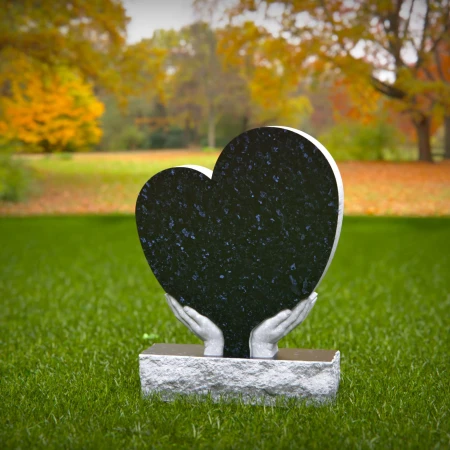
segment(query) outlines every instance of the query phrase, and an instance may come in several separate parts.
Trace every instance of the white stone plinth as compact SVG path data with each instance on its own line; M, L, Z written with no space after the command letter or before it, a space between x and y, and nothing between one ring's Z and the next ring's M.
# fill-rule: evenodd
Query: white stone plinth
M321 350L281 349L275 360L203 357L203 345L156 344L139 355L141 385L143 394L160 393L163 399L168 401L180 394L210 394L214 400L230 400L239 398L246 403L274 405L277 398L302 398L319 402L323 402L334 398L338 390L340 375L340 351Z

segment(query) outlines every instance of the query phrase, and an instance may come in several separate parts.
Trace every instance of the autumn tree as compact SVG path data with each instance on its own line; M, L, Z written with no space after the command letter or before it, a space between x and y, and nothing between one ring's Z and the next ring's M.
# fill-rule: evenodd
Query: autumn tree
M184 139L186 143L197 142L199 135L200 126L204 119L204 101L201 80L196 73L200 63L196 59L196 55L189 42L191 38L185 39L190 33L185 29L179 31L175 30L156 30L152 39L144 39L141 43L146 45L148 53L155 49L162 49L165 53L161 74L163 75L158 91L154 96L155 112L150 116L138 118L137 124L147 124L154 131L163 130L167 131L171 124L177 124L184 129Z
M158 30L151 40L145 40L148 46L165 52L163 90L157 97L160 109L168 123L181 125L185 131L185 141L198 145L201 136L206 129L208 145L214 148L216 144L216 130L219 123L229 117L240 118L242 124L237 132L253 127L270 124L285 123L297 126L299 120L310 112L311 108L307 98L296 93L297 85L289 83L278 62L273 64L260 58L259 47L270 44L263 35L256 41L256 45L243 49L240 58L234 58L236 48L227 48L228 35L239 31L232 28L213 29L203 22L198 22L178 30ZM249 26L248 33L256 35L258 30ZM150 117L148 122L156 125L156 117Z
M168 76L167 103L170 115L183 124L189 140L198 142L200 128L203 122L207 122L208 145L214 148L216 144L216 128L224 86L226 80L217 53L217 41L215 33L206 23L198 22L182 29L171 38L175 40L171 48L168 63Z
M0 11L0 113L4 124L11 123L10 136L18 133L18 122L12 125L13 119L5 116L6 111L12 112L14 100L21 101L16 106L17 111L23 106L26 97L34 100L32 111L34 124L39 118L35 115L40 108L45 109L53 105L52 114L55 118L62 113L62 105L69 106L74 99L70 96L73 91L61 77L61 73L70 73L74 78L70 83L80 83L80 93L89 90L90 102L79 102L78 98L72 111L66 112L71 118L67 134L78 128L82 142L96 142L98 137L88 139L78 126L90 118L94 121L91 128L98 134L97 115L93 119L92 112L100 110L99 105L92 96L91 85L96 95L102 98L115 97L123 112L130 97L135 96L150 99L158 89L158 84L162 75L161 65L165 53L156 48L148 49L144 42L125 46L126 26L128 19L121 1L115 0L71 0L60 2L45 0L38 2L27 0L5 0ZM65 146L63 139L57 146L55 141L61 137L60 131L58 137L48 136L47 142L51 143L50 148ZM39 133L56 131L50 127L39 127ZM45 78L45 85L39 86L32 79ZM25 61L28 69L24 73L19 66ZM80 115L77 125L74 116L75 111ZM32 69L36 71L33 78L29 73ZM76 143L75 148L79 148L81 143ZM27 119L31 120L31 115L25 115ZM55 82L53 89L48 86ZM58 119L59 126L63 123Z
M101 136L101 131L98 120L103 111L103 104L96 99L89 84L83 82L80 76L66 69L50 70L46 67L31 65L26 59L20 64L16 61L21 70L21 76L12 80L9 89L11 94L2 99L1 106L0 129L0 140L19 142L25 150L50 152L63 151L85 150L98 142Z
M112 92L116 98L123 107L126 107L128 98L137 96L150 102L155 98L163 99L164 93L164 84L166 76L166 61L169 48L165 48L155 44L154 39L144 39L134 44L127 44L123 49L110 64L120 78L117 85L119 92ZM108 93L108 90L102 89L102 93Z
M43 0L38 2L30 0L4 0L0 9L0 81L4 91L8 89L9 77L9 66L16 58L25 56L49 67L63 66L78 70L84 78L95 80L101 85L110 89L117 87L120 77L112 63L121 52L125 41L127 18L122 3L117 0L67 0L63 1Z
M95 83L94 89L102 88L117 93L121 91L123 81L118 66L125 59L124 50L127 19L122 2L114 0L89 1L85 0L71 0L60 2L45 0L38 2L27 0L4 0L0 9L0 118L2 126L2 139L18 139L31 150L39 148L51 151L72 148L78 149L97 142L101 134L97 121L103 107L93 96L91 82Z
M424 63L419 72L420 82L417 88L427 95L433 98L434 103L436 107L437 116L442 119L444 130L444 159L450 159L450 36L446 36L446 39L442 39L438 41L432 51L426 54Z
M256 25L252 22L247 21L239 26L228 25L218 31L219 40L218 51L225 66L228 70L236 75L238 81L235 91L239 99L238 103L243 122L242 131L256 126L277 125L286 125L298 127L303 119L311 114L312 110L311 104L306 96L299 93L298 88L298 76L284 69L289 65L290 51L290 44L281 39L276 39L265 29Z
M427 56L440 51L440 42L448 40L450 19L450 2L437 0L418 1L414 0L374 1L357 0L350 2L343 0L326 0L319 2L308 0L295 1L291 0L237 0L229 12L232 18L239 17L246 13L263 9L270 17L272 5L282 7L282 13L272 18L278 22L279 35L296 46L291 52L291 71L312 70L317 74L330 68L355 79L362 78L368 89L374 89L387 97L396 101L398 109L408 114L415 127L418 138L419 159L428 161L432 159L430 141L430 125L436 111L436 89L442 89L442 85L425 85L418 72L430 61ZM266 55L270 59L279 52Z

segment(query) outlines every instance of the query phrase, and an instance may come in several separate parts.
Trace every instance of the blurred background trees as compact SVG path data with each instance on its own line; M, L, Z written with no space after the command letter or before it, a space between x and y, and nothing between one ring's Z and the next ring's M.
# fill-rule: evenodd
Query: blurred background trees
M49 70L44 67L36 67L25 62L21 67L20 76L12 78L9 83L9 94L3 98L2 107L3 116L0 122L0 132L6 141L21 146L27 151L48 153L60 151L87 150L99 141L102 133L97 121L104 111L104 105L94 96L91 86L82 80L80 76L62 67L57 67Z
M431 134L448 114L448 103L450 96L448 57L450 37L450 2L439 0L352 1L338 0L328 1L294 0L238 0L228 12L231 19L241 17L247 13L264 10L266 15L276 22L280 37L296 46L288 69L322 78L324 72L351 80L351 87L361 85L366 90L374 90L389 100L385 104L387 108L405 114L415 128L420 160L431 161ZM449 155L449 137L445 138L445 156ZM197 4L214 2L216 0L198 0ZM446 117L443 125L449 127L449 121Z
M98 2L79 0L59 2L47 1L36 2L28 0L6 0L0 11L0 141L4 148L13 143L15 149L26 151L64 151L88 149L97 144L101 136L98 120L104 109L103 105L94 95L95 84L111 91L119 92L118 75L111 64L123 50L127 20L124 9L120 3L109 0Z
M415 146L417 159L433 160L432 144L443 148L443 156L450 159L450 0L345 1L233 0L225 4L216 0L195 0L199 21L178 30L157 30L152 37L132 44L126 41L127 14L119 0L84 0L54 1L6 0L0 12L0 145L7 151L37 152L137 150L158 148L221 147L237 134L249 128L266 125L282 125L300 128L322 140L338 159L399 159L411 157L403 148Z

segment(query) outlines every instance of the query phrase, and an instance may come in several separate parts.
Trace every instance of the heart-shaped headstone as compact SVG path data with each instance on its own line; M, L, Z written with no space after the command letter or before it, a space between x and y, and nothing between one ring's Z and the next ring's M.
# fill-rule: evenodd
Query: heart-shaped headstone
M285 309L291 309L312 293L328 268L338 241L342 221L343 199L342 181L335 162L323 146L308 135L293 129L273 127L262 127L245 132L231 141L222 152L213 171L199 167L178 167L165 170L155 175L144 185L137 199L136 217L139 236L147 261L164 290L184 305L188 305L214 322L223 332L225 341L224 357L249 357L249 337L252 329L266 319Z

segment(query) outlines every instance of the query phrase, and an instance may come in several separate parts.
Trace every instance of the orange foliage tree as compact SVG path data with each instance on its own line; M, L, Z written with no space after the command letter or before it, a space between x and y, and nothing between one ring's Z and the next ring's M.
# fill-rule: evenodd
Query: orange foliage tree
M410 142L416 142L417 139L412 122L398 104L383 96L377 91L372 89L368 89L362 79L356 79L346 78L342 76L333 80L328 90L328 95L333 111L333 115L336 122L341 122L349 119L367 125L371 125L378 121L386 120L392 125ZM431 122L431 133L435 132L439 125L439 121L435 120Z
M379 114L382 97L377 91L367 89L367 86L359 79L352 79L348 77L340 77L335 79L330 90L330 97L333 110L334 116L337 121L344 119L350 119L368 125L374 122Z
M103 104L96 99L89 84L83 82L79 76L66 69L48 71L41 69L40 73L35 69L24 72L21 77L12 81L9 88L10 94L0 99L0 139L7 142L13 141L22 144L18 147L27 151L41 151L48 152L85 150L98 142L101 136L101 131L98 120L103 112Z
M178 30L157 30L152 39L142 41L142 50L154 55L154 85L160 110L162 116L141 118L137 120L137 124L147 124L153 128L179 125L184 131L184 141L192 145L199 145L202 133L206 130L208 147L216 147L216 128L218 124L232 116L233 127L243 131L255 126L283 124L298 126L300 121L311 113L311 106L307 97L298 94L297 85L293 78L288 77L279 61L275 60L270 61L264 58L264 47L273 44L252 22L245 25L245 32L242 36L240 30L233 27L214 29L204 22L198 22Z
M8 82L11 64L18 58L25 56L31 60L52 67L63 66L76 68L84 78L95 80L103 86L116 91L120 80L120 76L111 62L116 60L122 51L125 41L127 18L122 2L117 0L66 0L62 1L46 0L35 1L25 0L3 0L0 9L0 83Z
M127 17L121 0L68 0L62 1L42 0L38 2L27 0L4 0L0 8L0 130L2 143L14 141L21 143L19 147L28 151L55 151L84 149L98 142L101 132L97 121L103 110L102 104L96 100L90 83L95 83L96 92L107 91L122 95L124 77L127 81L132 78L135 68L132 63L135 58L134 53L126 52L125 41Z
M241 94L239 105L243 115L243 130L256 126L275 125L286 125L294 127L299 127L302 121L310 116L312 112L312 106L307 96L299 94L298 85L298 75L286 69L292 62L290 58L294 47L282 39L276 39L266 30L250 21L246 21L242 25L236 26L230 25L218 31L218 51L223 65L239 78Z
M439 123L443 123L445 132L444 135L444 159L450 159L450 35L447 35L445 39L440 39L436 44L432 51L424 55L424 63L418 72L418 76L420 81L416 87L416 90L429 99L432 103L436 118ZM450 22L448 26L450 29Z
M298 73L303 70L313 71L316 75L332 69L355 81L361 79L368 89L373 89L396 102L397 108L409 116L416 130L418 138L419 159L428 161L432 160L430 140L431 122L437 111L437 97L450 97L448 84L420 78L419 71L427 69L431 55L442 54L443 42L450 42L450 2L437 0L416 1L412 0L376 1L357 0L350 2L346 0L326 0L322 1L302 0L237 0L229 12L231 19L256 11L263 11L277 23L279 35L291 44L290 63L286 68ZM278 46L268 58L279 57L282 47ZM276 6L277 14L271 17L272 6ZM385 72L390 72L390 79L382 76ZM217 0L202 0L208 4Z

